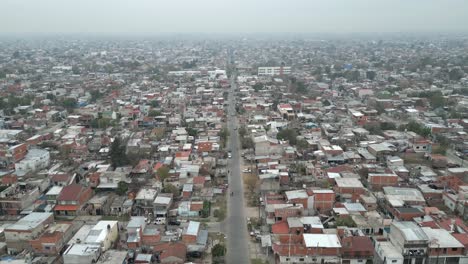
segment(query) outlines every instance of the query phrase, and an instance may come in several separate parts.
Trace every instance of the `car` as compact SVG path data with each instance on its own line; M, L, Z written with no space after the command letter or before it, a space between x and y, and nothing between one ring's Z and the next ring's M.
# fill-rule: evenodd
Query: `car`
M232 158L232 153L230 151L228 154L228 158Z
M168 225L179 226L180 226L181 222L175 219L172 219L168 221Z
M166 218L162 217L158 217L157 219L156 217L154 224L158 225L162 225L166 224Z
M165 235L168 236L176 236L179 234L175 231L173 231L169 230L165 232Z

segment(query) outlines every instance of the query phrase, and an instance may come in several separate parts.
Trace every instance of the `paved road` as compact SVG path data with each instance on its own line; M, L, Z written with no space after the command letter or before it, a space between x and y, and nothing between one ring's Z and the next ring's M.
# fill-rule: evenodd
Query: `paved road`
M233 77L231 80L231 89L228 100L229 104L228 109L228 120L227 124L229 132L229 142L228 146L231 150L232 156L230 163L229 188L227 204L228 202L228 214L225 222L226 226L227 244L227 255L226 260L228 264L240 263L245 264L250 263L248 243L248 234L246 224L246 218L244 212L243 184L240 172L240 146L238 138L238 122L235 109L235 96L234 98L235 82ZM229 192L234 192L234 195L231 197Z

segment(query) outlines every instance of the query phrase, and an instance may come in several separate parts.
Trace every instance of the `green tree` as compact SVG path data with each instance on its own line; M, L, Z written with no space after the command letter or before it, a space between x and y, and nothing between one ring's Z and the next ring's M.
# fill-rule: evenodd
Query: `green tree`
M201 216L202 218L206 218L210 216L211 204L209 201L204 201L203 204L203 208L201 212Z
M128 183L124 182L125 181L120 181L118 184L118 186L116 190L116 193L121 196L121 195L125 195L128 190Z
M169 171L170 171L169 167L165 166L161 166L157 171L157 175L161 181L162 183L163 188L164 186L165 181L169 176Z
M260 83L255 83L253 86L253 90L254 88L255 92L259 92L258 91L263 89L264 87L264 85Z
M379 124L381 125L380 126L381 130L396 130L397 128L395 124L396 123L388 122L383 122Z
M78 66L77 65L73 65L72 68L72 73L75 75L79 75L81 72Z
M125 144L120 137L116 137L112 143L110 149L110 153L111 163L114 168L116 167L123 166L129 164L129 162L128 158L126 154L126 148Z
M104 95L98 90L93 90L90 92L90 96L91 94L90 102L94 103L102 97Z
M431 107L434 109L445 106L445 100L441 92L437 92L439 93L433 93L430 97L429 99L431 104Z
M379 102L378 102L375 107L377 112L380 114L384 113L385 111L385 107L383 103Z
M221 257L225 256L226 252L226 247L222 244L216 244L212 249L212 256L215 257Z
M189 136L196 137L198 134L198 130L193 128L188 128L186 129Z
M345 216L347 217L340 217L337 219L336 220L336 225L338 228L338 226L355 227L357 226L353 219L349 216Z
M218 134L218 135L221 139L221 144L222 142L223 147L225 147L229 133L228 129L225 127L223 127Z
M154 101L150 101L150 105L154 108L158 108L159 106L159 102L156 100L152 100Z
M165 186L164 186L162 191L164 192L162 193L172 193L174 197L179 197L180 193L180 192L179 188L178 188L172 184L165 184Z
M299 81L297 82L296 83L296 91L299 93L303 93L301 94L307 93L308 90L306 84L305 86L304 82Z
M238 131L239 131L239 135L242 137L243 137L247 134L247 130L245 126L244 125L240 127Z
M297 148L300 150L304 150L308 148L309 146L308 142L306 141L308 140L302 139L301 139L297 141Z
M280 130L277 134L277 139L282 140L287 140L292 145L296 145L298 133L293 129L291 129L287 128L289 129L284 129Z
M71 110L77 107L77 100L74 98L65 98L61 103L61 104L65 109L70 110Z
M254 148L254 144L255 145L252 138L247 136L248 137L242 137L241 142L242 148L245 149L249 149Z
M464 75L463 71L462 70L458 68L455 68L449 71L449 76L450 80L454 80L457 81L461 79Z
M161 115L161 112L156 110L150 110L148 114L148 116L153 117Z

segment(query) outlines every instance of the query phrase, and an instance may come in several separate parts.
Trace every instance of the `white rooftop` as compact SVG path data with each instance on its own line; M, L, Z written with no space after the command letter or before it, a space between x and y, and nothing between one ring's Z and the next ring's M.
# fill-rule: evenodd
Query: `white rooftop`
M438 247L443 248L464 248L464 245L461 243L446 230L444 229L433 229L429 227L422 227L423 232L428 236L430 241L429 247L436 248Z
M192 235L197 236L200 226L200 222L192 221L190 221L188 226L186 230L186 234L188 235Z
M162 196L157 196L154 201L154 204L164 204L168 205L171 201L171 198L170 197Z
M63 188L62 186L54 186L45 194L48 195L59 195Z
M99 244L105 240L109 232L108 228L106 227L110 226L110 228L111 228L116 225L117 225L118 221L99 221L90 231L88 235L85 240L86 243L95 244Z
M338 187L347 188L364 188L363 184L362 183L359 179L355 178L335 178L335 181Z
M304 241L307 248L317 247L326 248L341 248L341 244L336 234L303 234Z
M64 255L68 255L85 256L94 255L100 250L100 246L99 245L79 244L73 244L65 251Z
M142 188L138 193L135 199L138 200L154 200L154 199L157 194L157 190L149 188Z
M15 223L7 227L6 230L23 230L25 231L34 229L40 225L53 214L51 213L33 212L19 220Z
M301 199L308 198L308 195L306 191L304 190L292 190L294 191L289 191L285 192L286 195L288 200L297 199Z

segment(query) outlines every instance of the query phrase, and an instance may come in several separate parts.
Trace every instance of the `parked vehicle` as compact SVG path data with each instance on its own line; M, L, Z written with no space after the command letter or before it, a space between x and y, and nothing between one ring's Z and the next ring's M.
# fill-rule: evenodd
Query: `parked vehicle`
M156 218L154 223L157 225L162 225L166 224L166 218L162 217L157 217L159 218Z
M180 226L181 222L175 219L171 219L168 221L168 225L179 226Z

